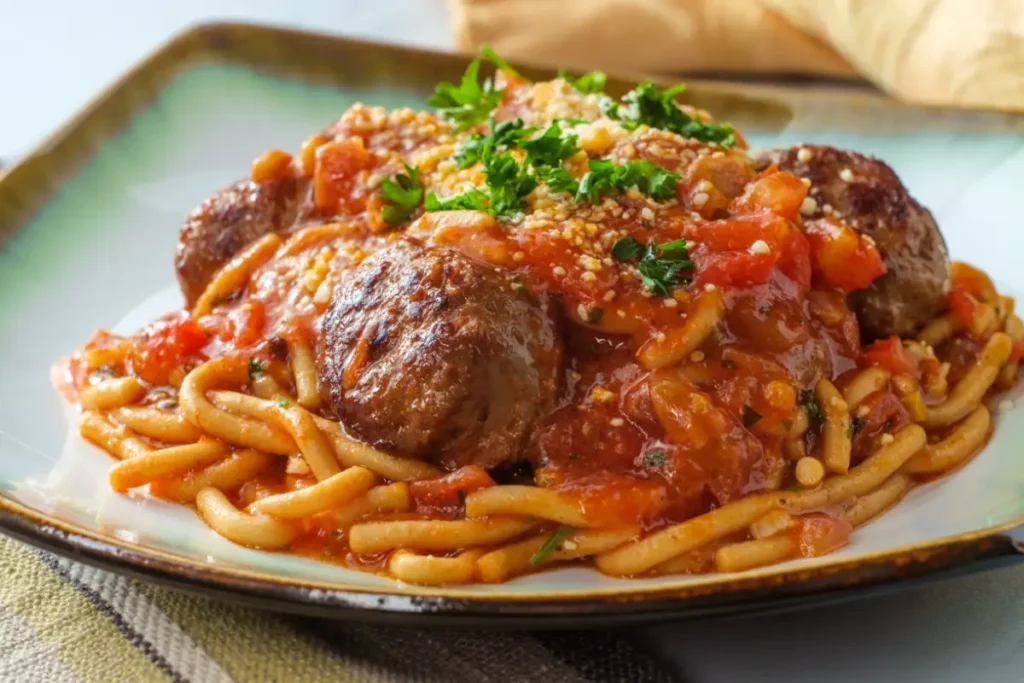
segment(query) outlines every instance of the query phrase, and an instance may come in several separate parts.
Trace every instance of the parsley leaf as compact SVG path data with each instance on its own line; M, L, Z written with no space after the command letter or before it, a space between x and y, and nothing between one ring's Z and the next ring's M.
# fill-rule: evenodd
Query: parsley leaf
M737 143L735 130L731 125L700 121L692 117L674 102L674 97L685 90L685 84L679 84L662 90L649 81L642 83L623 97L621 105L613 102L602 104L608 117L620 119L624 127L631 130L643 125L670 131L686 137L709 143L716 143L724 147L731 147Z
M850 422L848 430L848 437L852 438L863 428L865 424L865 419L858 417L853 417Z
M643 460L644 466L650 469L660 470L666 462L666 454L660 450L654 450L644 455Z
M691 279L688 273L694 269L695 265L689 258L685 240L676 240L658 245L652 243L642 245L630 236L618 239L612 249L612 256L620 261L627 261L639 254L640 258L637 268L644 286L658 296L667 296L669 287L688 283Z
M405 164L405 173L399 173L393 180L389 178L382 181L382 194L387 203L382 208L382 217L387 224L394 225L405 220L415 211L423 197L423 188L419 180L419 169Z
M546 183L552 192L564 192L574 196L578 192L579 183L571 173L566 169L559 166L558 168L544 167L539 169L535 169L535 174L538 179Z
M555 551L564 539L573 532L573 528L565 526L559 526L541 548L529 559L530 566L540 566L551 552Z
M537 129L530 127L525 127L523 120L519 118L495 124L492 116L490 120L490 132L486 135L478 132L474 133L462 143L455 159L460 169L467 168L473 164L484 160L494 152L518 146Z
M474 188L440 201L433 191L427 195L425 202L425 208L427 212L441 211L462 210L466 209L471 210L487 211L488 195L478 189Z
M488 210L496 216L510 216L520 212L524 206L524 198L537 186L537 179L526 171L525 165L520 165L511 154L507 153L491 155L484 161L484 171L487 181L490 202Z
M493 49L486 45L482 45L480 49L480 54L489 61L499 70L528 82L530 81L524 77L505 60L496 53Z
M278 397L277 402L278 405L283 408L289 406L290 402L286 399L283 397Z
M657 200L666 200L675 196L677 183L680 179L680 175L657 166L645 159L630 161L619 166L610 160L590 160L588 164L589 172L581 179L576 198L577 203L587 198L594 204L599 203L602 192L625 191L633 187Z
M757 424L762 419L762 415L749 406L745 404L742 409L742 420L744 427L749 428Z
M604 72L595 70L578 77L574 77L561 69L558 72L558 77L563 79L569 83L574 89L584 94L601 94L606 86L607 80L607 76Z
M456 130L464 130L481 123L500 103L505 90L495 88L492 79L485 79L482 86L478 82L480 59L478 58L470 62L458 86L445 81L436 86L434 94L427 100L427 104L437 109L439 113L456 125Z
M804 409L807 414L810 428L815 431L818 430L825 420L824 414L817 400L813 389L809 388L800 391L798 397L798 402Z
M542 166L557 167L565 160L570 158L578 152L577 142L578 136L569 134L564 136L559 123L555 121L538 137L521 142L520 146L527 152L527 163L537 168Z
M250 380L254 380L264 373L265 367L263 362L256 358L250 358L247 366L248 376Z

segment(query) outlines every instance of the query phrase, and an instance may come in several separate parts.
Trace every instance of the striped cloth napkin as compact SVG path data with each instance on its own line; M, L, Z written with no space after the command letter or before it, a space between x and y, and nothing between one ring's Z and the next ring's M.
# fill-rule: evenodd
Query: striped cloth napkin
M199 683L339 682L510 683L662 682L673 678L646 655L612 632L490 633L389 628L280 615L167 590L51 555L0 536L0 681L23 683L190 681Z

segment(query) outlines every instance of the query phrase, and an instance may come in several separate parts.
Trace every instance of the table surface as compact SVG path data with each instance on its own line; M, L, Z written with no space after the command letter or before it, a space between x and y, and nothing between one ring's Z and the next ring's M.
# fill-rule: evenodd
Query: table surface
M1024 680L1024 569L1017 567L938 583L889 595L788 614L658 626L645 629L638 635L671 664L684 680L706 683L733 681L862 683L866 681L1001 682ZM308 0L285 3L275 0L179 0L173 4L99 0L87 3L47 0L20 2L0 0L0 75L4 106L0 107L0 160L10 160L25 152L131 64L185 26L202 20L240 20L278 23L348 35L450 50L452 46L444 0Z

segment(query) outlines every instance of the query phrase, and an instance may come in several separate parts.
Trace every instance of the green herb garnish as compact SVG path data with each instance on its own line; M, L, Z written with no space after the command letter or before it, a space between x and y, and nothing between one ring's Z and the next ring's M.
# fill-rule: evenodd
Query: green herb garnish
M799 487L796 484L792 485L786 486L784 490L792 492L797 492L799 491Z
M762 419L762 415L749 406L745 404L742 409L742 420L744 427L749 428L754 426Z
M624 127L631 130L643 125L670 131L686 137L709 143L715 143L725 147L730 147L736 144L736 136L734 128L730 125L711 122L702 122L692 117L674 102L674 97L685 90L685 84L680 84L661 90L651 82L643 82L623 97L621 105L607 105L606 112L610 117L620 119Z
M441 200L432 192L427 195L425 202L425 208L427 212L440 211L463 210L476 210L483 211L487 210L488 200L487 194L475 188L462 193Z
M666 462L666 454L660 450L654 450L644 455L643 460L644 466L650 469L660 470Z
M582 93L587 94L599 94L603 92L607 82L607 76L604 72L595 70L578 77L574 77L561 68L558 72L558 77L563 79L569 83L573 88Z
M476 131L461 144L455 159L460 169L466 168L477 162L483 161L494 152L517 147L530 135L535 132L535 128L525 126L523 120L519 118L495 124L493 116L490 120L490 132L485 135Z
M853 438L865 425L865 419L858 417L853 417L850 422L848 429L848 437Z
M281 408L287 407L291 404L290 403L289 401L283 397L278 397L277 399L277 403Z
M567 536L573 532L573 528L565 526L559 526L541 548L529 559L530 566L539 566L560 544Z
M256 358L250 358L247 366L248 376L251 381L257 379L265 371L265 364Z
M392 179L385 179L382 183L382 194L387 203L381 209L383 220L390 225L395 225L407 219L418 207L423 197L423 186L419 183L419 167L411 167L405 164L405 173L399 173Z
M481 55L492 63L499 70L525 81L530 82L524 77L505 60L496 53L493 49L486 45L482 45L480 49Z
M798 397L798 402L804 409L807 415L809 421L809 425L812 430L818 430L825 420L825 417L820 405L817 400L813 389L808 388L800 391Z
M579 182L575 178L568 170L559 166L555 168L547 167L536 169L535 174L538 179L546 183L552 192L564 192L572 195L576 195L579 186Z
M455 124L457 130L461 131L476 125L483 121L500 103L504 93L504 89L495 89L492 79L485 79L482 86L478 81L479 71L481 63L478 57L469 64L458 86L448 82L443 82L436 86L434 94L427 100L427 104L437 109L440 114Z
M510 216L520 212L525 204L524 199L537 185L537 178L528 172L524 165L519 165L511 153L490 155L484 162L484 172L487 180L489 199L488 211L496 216Z
M658 296L664 297L668 295L670 287L688 283L691 279L689 273L695 268L695 264L690 260L685 240L676 240L658 245L651 243L642 245L632 237L624 237L616 241L612 248L612 256L621 261L629 261L639 253L640 259L637 268L645 288Z
M539 137L523 141L519 144L527 153L527 163L537 168L542 166L559 167L563 161L569 159L578 152L577 142L578 136L570 134L564 135L559 123L554 121Z
M588 160L588 171L581 180L576 197L578 203L588 198L593 204L599 204L602 193L609 193L613 191L625 191L634 187L657 200L666 200L675 196L677 182L680 180L680 175L657 166L647 160L631 160L625 164L617 165L612 160Z

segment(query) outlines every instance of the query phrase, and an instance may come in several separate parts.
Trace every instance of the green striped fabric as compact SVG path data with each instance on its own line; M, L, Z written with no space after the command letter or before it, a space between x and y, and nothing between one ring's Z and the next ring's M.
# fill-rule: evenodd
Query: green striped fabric
M388 628L280 615L167 590L50 555L0 536L0 681L78 682L153 681L228 683L300 682L315 681L405 683L496 682L585 683L591 681L656 682L672 680L668 673L626 641L609 632L521 634L439 631Z

